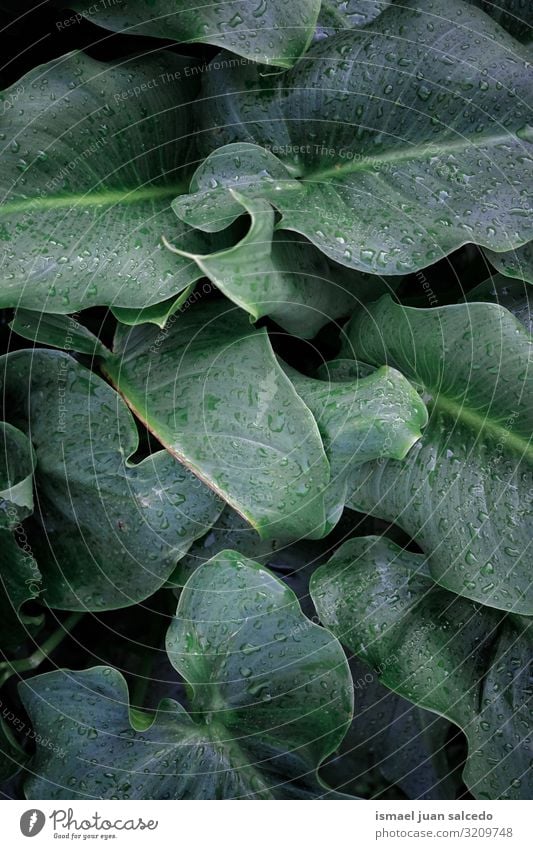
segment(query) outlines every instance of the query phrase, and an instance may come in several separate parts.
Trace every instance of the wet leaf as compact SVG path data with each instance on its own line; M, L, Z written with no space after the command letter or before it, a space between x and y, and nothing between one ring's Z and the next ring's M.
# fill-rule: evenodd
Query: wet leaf
M183 74L192 61L169 52L108 64L97 61L80 52L63 56L35 69L2 93L4 104L16 104L1 111L2 162L0 220L0 246L4 255L0 288L0 305L65 314L97 304L140 309L162 302L187 288L200 275L195 264L169 255L160 242L161 235L178 224L170 208L171 199L185 187L192 120L190 105L198 84ZM196 250L208 250L210 244L181 227L182 244Z
M286 68L291 66L305 50L312 37L320 6L320 0L299 0L295 3L289 3L284 0L259 0L249 3L238 0L229 0L193 5L187 0L130 0L126 3L96 4L88 7L85 0L75 0L68 5L100 26L130 35L144 35L183 42L202 42L226 48L234 53L254 61ZM235 57L232 61L236 66L242 63Z
M224 551L194 572L184 589L167 636L167 650L173 666L188 682L191 695L189 712L172 699L163 700L155 717L130 711L127 685L120 672L105 666L78 672L59 671L36 677L20 686L22 697L38 734L52 734L65 753L62 758L40 746L26 785L27 798L215 799L244 798L314 798L328 795L328 789L316 777L317 766L340 744L352 716L353 693L349 669L340 645L332 635L303 616L293 592L256 563L232 551Z
M477 799L509 799L528 798L528 773L531 757L528 734L531 730L530 703L531 684L528 669L531 652L531 633L529 620L478 605L444 590L433 582L424 556L403 550L385 538L367 537L348 541L313 575L311 593L321 620L346 645L377 670L382 683L417 705L445 716L462 728L468 740L469 752L463 776L465 783Z
M404 459L412 447L421 438L421 430L426 426L428 418L426 407L409 381L394 369L385 366L366 376L341 379L338 373L333 380L315 379L300 374L293 369L284 367L294 386L314 415L323 440L331 471L326 503L330 526L336 525L347 499L349 485L355 469L367 461L387 458Z
M169 244L172 252L196 262L201 273L205 275L231 300L249 313L252 322L267 315L288 332L303 338L313 338L322 327L332 321L348 316L365 301L376 299L381 294L394 288L393 278L386 280L377 276L358 273L329 260L309 242L289 232L274 232L275 214L271 205L263 199L249 199L232 190L233 197L251 217L250 230L240 242L227 249L207 255L191 254Z
M281 212L281 227L303 234L330 258L349 267L381 274L403 274L421 269L470 241L499 252L518 247L532 238L530 182L532 133L527 123L532 91L530 53L482 11L459 0L431 0L422 4L409 0L389 7L369 28L347 30L313 45L299 64L282 76L264 77L254 66L206 74L198 107L202 144L206 154L219 150L211 164L216 181L221 144L240 143L258 144L257 158L266 150L277 165L268 190L261 194ZM250 179L262 173L242 156L243 164L235 169L243 195ZM218 186L187 200L187 208L197 201L204 217L214 195L226 190ZM192 223L183 200L182 219ZM227 157L241 155L230 148Z
M28 528L28 535L43 575L46 602L52 607L74 610L101 610L127 606L146 599L163 584L194 539L203 535L223 507L215 496L165 451L159 451L134 464L130 459L138 447L138 434L132 416L117 393L100 378L61 352L36 350L15 352L2 358L3 390L13 422L30 435L37 460L35 481L38 495L34 526Z
M530 442L533 420L530 365L531 337L511 313L497 304L472 303L429 309L402 307L386 296L351 323L346 333L356 356L375 365L387 362L417 384L429 404L429 424L405 461L372 462L356 470L349 506L398 524L417 541L427 555L433 579L447 589L493 607L530 615L533 611L528 552L531 541L532 448Z
M109 353L108 349L101 343L99 339L73 317L43 313L22 309L18 309L9 327L20 336L34 342L81 353L93 356L106 357Z
M365 26L372 22L392 4L393 0L322 0L321 9L316 37L322 38L347 28ZM533 30L533 6L531 0L500 0L496 3L489 0L464 0L481 9L517 39L526 42L531 41Z
M329 466L315 420L276 360L265 330L251 328L245 313L224 300L187 310L163 333L145 325L131 330L119 327L114 357L105 361L105 371L136 414L163 445L254 526L261 536L294 539L307 535L322 536L325 526L323 494L329 480Z

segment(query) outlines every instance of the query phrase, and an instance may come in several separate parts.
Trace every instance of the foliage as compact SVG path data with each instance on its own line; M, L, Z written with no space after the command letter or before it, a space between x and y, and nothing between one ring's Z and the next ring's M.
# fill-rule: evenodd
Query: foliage
M0 172L2 456L0 463L0 780L5 796L32 799L453 799L528 799L531 793L531 557L533 480L530 285L533 281L531 43L533 8L530 2L470 0L321 0L191 3L139 0L110 4L28 2L21 17L56 30L60 42L35 58L8 37L21 31L17 4L0 3L6 64L0 101Z

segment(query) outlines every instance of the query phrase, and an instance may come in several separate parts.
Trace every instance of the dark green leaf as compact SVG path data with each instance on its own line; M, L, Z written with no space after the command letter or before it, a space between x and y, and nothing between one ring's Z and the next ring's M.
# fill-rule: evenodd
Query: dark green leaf
M231 248L208 255L191 254L169 245L175 253L195 261L201 271L231 300L249 313L253 322L267 314L288 332L303 338L313 338L322 327L329 322L351 314L364 301L375 299L393 286L378 277L355 272L328 259L310 243L287 231L283 233L274 233L274 209L266 200L243 197L231 189L234 198L251 217L250 229L244 238ZM175 207L179 209L179 199Z
M109 353L108 349L85 327L73 317L43 313L22 309L18 309L10 325L11 329L19 335L34 342L94 356L106 357Z
M337 32L347 28L365 26L372 22L392 4L393 0L322 0L321 9L316 37L320 38ZM530 41L533 34L533 5L532 0L478 0L464 0L476 6L488 14L513 36L525 42Z
M349 481L357 467L369 460L388 458L403 459L421 436L421 429L426 426L428 418L426 407L409 381L394 369L384 366L365 377L340 380L318 380L301 375L293 369L285 369L293 384L315 417L323 440L331 471L331 478L326 500L329 522L334 525L338 520L346 502Z
M38 495L37 525L30 538L44 577L46 602L53 607L76 610L99 610L126 606L144 600L161 586L194 539L203 535L219 514L222 505L206 487L163 450L133 465L129 459L138 448L138 435L133 418L120 397L97 375L93 374L64 353L53 351L20 351L3 358L4 392L13 421L31 436L37 459L36 483Z
M498 799L529 798L528 777L531 760L528 738L531 727L531 683L528 668L531 655L530 623L525 619L486 608L443 590L431 580L424 556L405 551L383 537L351 539L338 550L328 564L316 571L311 583L311 593L321 619L341 640L374 668L385 685L416 704L447 717L462 728L468 739L469 753L463 777L471 792L478 798Z
M0 246L4 254L0 292L0 306L19 307L65 314L94 305L109 305L140 309L156 304L184 290L199 274L196 264L171 257L160 243L161 234L177 228L169 204L184 185L192 124L190 106L197 84L184 74L191 61L167 51L160 54L107 64L96 61L81 53L72 53L33 70L3 93L4 103L10 103L18 90L13 107L2 109L0 130L3 138L0 219ZM181 227L183 244L191 249L208 250L210 245Z
M129 0L125 3L96 3L89 7L84 0L75 0L68 5L99 25L122 33L152 36L183 42L202 42L220 46L248 59L285 68L291 66L305 50L312 37L320 6L320 0L300 0L292 3L285 0L262 0L252 3L239 0L220 0L216 2L193 4L188 0ZM233 58L233 62L237 67L243 62Z
M293 592L260 566L231 551L224 551L197 570L186 584L167 637L167 648L172 664L191 686L190 713L170 698L161 703L155 719L129 710L128 690L124 678L112 668L98 667L82 672L52 672L21 684L21 694L37 731L44 736L53 732L55 742L65 750L63 758L40 746L26 786L27 798L213 799L246 798L312 798L329 793L316 777L317 766L339 745L351 720L353 700L351 680L346 660L336 638L304 617Z
M402 463L395 461L373 462L359 468L353 479L353 493L348 502L354 508L400 525L426 551L433 578L444 587L486 605L527 614L533 613L533 600L528 551L531 541L531 494L533 489L531 433L533 426L533 411L530 374L531 336L507 310L495 304L473 303L430 309L403 308L386 296L351 323L346 333L357 357L374 364L389 363L418 385L428 403L430 419L422 437Z
M322 536L325 525L323 494L329 480L329 466L315 420L278 364L265 330L257 331L251 328L245 313L224 300L186 311L163 333L146 326L132 329L119 328L115 356L105 362L105 371L138 416L164 445L251 523L263 537L295 539L307 535Z
M31 444L23 433L5 422L0 423L0 651L11 652L20 645L40 619L26 617L21 609L25 602L35 599L41 590L41 575L21 522L33 511L33 477L35 466L35 455Z
M527 124L532 90L530 54L480 9L459 0L406 0L400 5L391 5L370 28L351 29L313 45L298 65L282 76L264 77L254 66L206 74L198 109L204 149L209 153L224 143L245 142L261 145L277 163L269 191L262 195L282 213L281 226L303 234L332 259L350 267L382 274L399 274L419 270L470 241L499 252L519 246L533 237L530 185L532 131ZM237 170L245 195L247 181L259 179L262 166L250 171L252 157ZM224 186L187 200L189 208L194 200L204 212ZM281 179L282 191L271 190Z

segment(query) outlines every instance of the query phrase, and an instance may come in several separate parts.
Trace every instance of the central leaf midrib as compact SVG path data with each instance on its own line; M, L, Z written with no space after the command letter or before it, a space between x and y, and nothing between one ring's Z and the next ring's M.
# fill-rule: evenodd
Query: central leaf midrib
M462 138L444 143L417 145L399 148L394 150L376 154L353 152L360 158L351 160L343 164L337 164L327 168L305 173L299 178L302 182L341 178L345 175L365 171L372 173L376 165L393 164L411 160L420 161L429 158L462 151L482 145L494 146L501 143L508 143L516 138L514 133L507 132L502 135L479 136L476 140Z
M78 206L84 207L99 206L109 206L117 204L131 205L152 200L159 200L168 197L174 197L187 191L188 181L169 185L149 185L133 189L123 188L109 189L100 192L56 195L8 201L0 205L0 215L9 215L23 212L67 208Z
M518 451L522 457L528 459L533 463L533 446L530 441L507 428L485 415L469 408L440 393L432 397L430 403L432 407L475 430L478 435L484 431L492 434L497 444L502 444L504 450L508 447ZM428 386L428 391L432 390Z

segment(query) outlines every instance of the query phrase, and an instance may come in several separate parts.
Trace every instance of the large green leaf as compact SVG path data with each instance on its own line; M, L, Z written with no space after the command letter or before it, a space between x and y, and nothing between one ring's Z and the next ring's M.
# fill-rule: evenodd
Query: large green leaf
M294 386L315 417L323 440L331 471L331 479L326 498L329 524L336 524L345 506L348 484L355 468L367 461L388 458L403 459L421 436L421 429L426 426L428 419L427 409L414 388L405 377L394 369L384 366L367 376L336 380L313 379L300 374L293 369L284 367Z
M0 648L2 652L13 651L28 635L35 625L39 623L39 618L28 618L21 610L24 603L38 597L41 589L41 575L21 523L33 511L33 477L35 466L35 455L30 442L23 433L5 422L0 422Z
M190 0L129 0L125 3L96 3L89 7L84 0L75 0L67 5L99 25L122 33L152 36L183 42L202 42L220 46L248 59L285 68L292 66L304 51L312 38L321 0L299 0L293 3L282 0L260 0L253 2L238 0L217 0L207 3L191 4ZM234 57L231 61L237 68L243 63Z
M288 332L303 338L313 338L322 327L329 322L351 314L363 301L376 298L393 286L376 276L359 273L331 261L307 241L287 231L283 233L274 232L275 214L271 204L263 199L246 198L233 191L233 197L249 213L251 220L250 229L240 242L229 248L209 255L192 254L169 245L176 254L194 260L201 271L231 300L250 314L252 321L268 315Z
M37 459L36 480L38 498L33 533L27 532L44 576L46 602L53 607L76 610L99 610L126 606L144 600L162 585L194 539L202 535L218 516L222 505L208 489L163 450L135 464L128 459L138 448L138 435L133 418L120 397L97 375L93 374L64 353L52 351L21 351L3 357L1 364L4 380L4 397L13 422L30 436Z
M39 676L21 685L21 694L37 732L45 736L50 733L65 752L63 758L39 746L26 787L27 798L213 799L246 798L309 798L328 794L315 775L319 764L340 744L352 716L353 694L349 669L341 647L333 636L303 616L294 593L263 568L233 551L224 551L193 573L182 593L176 615L168 631L167 648L172 664L190 685L190 713L170 698L160 704L156 718L130 711L126 681L115 669L99 667L82 672L61 671Z
M409 0L384 12L370 28L353 29L314 44L301 62L281 77L262 76L254 66L206 74L198 107L204 150L208 153L226 143L245 142L260 145L286 170L280 181L301 183L301 191L263 191L282 214L281 226L303 234L331 258L344 265L376 273L397 274L418 270L470 241L498 251L520 246L533 237L530 208L531 131L528 125L532 89L529 53L478 8L457 0L428 0L421 8L417 0ZM226 188L216 187L187 200L189 209L195 199L204 214L211 198ZM240 169L240 179L246 184L246 170ZM472 30L476 38L464 38Z
M184 184L192 126L191 105L197 83L185 73L191 61L169 52L107 64L98 62L81 53L69 54L37 68L2 93L6 103L19 90L15 107L1 110L0 129L2 139L1 168L0 244L4 256L0 281L0 306L16 306L65 314L94 305L112 305L139 309L163 301L184 289L199 276L196 264L171 257L159 242L163 232L176 231L176 220L168 205ZM182 242L195 250L209 249L202 237L182 232Z
M263 537L290 538L323 534L325 523L323 493L329 480L329 466L315 420L280 367L272 350L266 331L251 328L245 313L225 300L186 310L164 333L145 325L133 329L119 328L114 357L105 360L105 371L136 414L166 447L249 521Z
M530 442L533 420L530 371L531 336L506 309L495 304L473 303L430 309L403 308L386 296L350 323L347 334L356 356L373 364L389 363L418 385L426 396L431 417L427 428L404 462L374 462L359 468L354 478L350 506L397 523L418 542L427 555L433 578L446 588L487 605L532 615L533 605L528 550L531 540L532 448Z
M416 704L447 717L462 728L468 739L469 753L463 779L477 798L529 798L528 778L531 757L527 736L531 729L531 685L528 670L531 654L530 622L520 617L505 615L452 594L433 583L425 557L403 550L390 541L378 536L348 540L335 554L326 566L319 568L312 578L311 593L322 622L344 643L377 670L381 681L388 687Z

